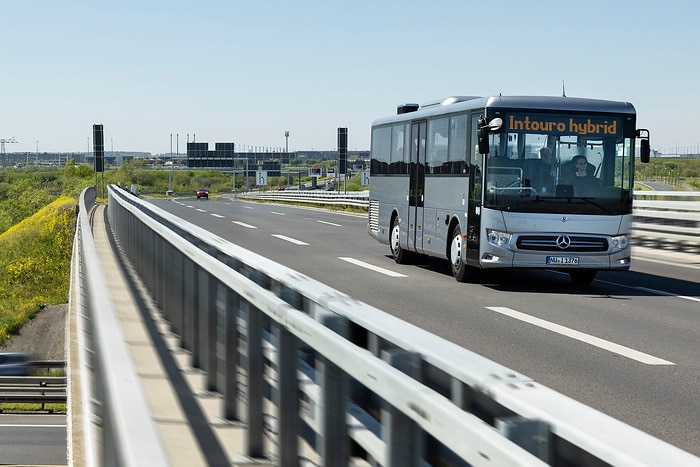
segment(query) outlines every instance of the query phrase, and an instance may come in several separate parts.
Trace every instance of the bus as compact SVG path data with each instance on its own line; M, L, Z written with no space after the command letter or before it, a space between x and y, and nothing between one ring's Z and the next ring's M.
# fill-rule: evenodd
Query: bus
M642 162L649 162L649 130L636 128L636 111L631 103L581 98L544 96L531 97L498 95L489 97L456 96L424 105L400 104L395 115L372 122L368 226L369 235L389 246L394 260L400 265L428 255L448 260L454 278L461 282L477 280L483 269L552 269L567 272L574 284L590 284L600 270L624 271L630 269L634 163L636 150Z

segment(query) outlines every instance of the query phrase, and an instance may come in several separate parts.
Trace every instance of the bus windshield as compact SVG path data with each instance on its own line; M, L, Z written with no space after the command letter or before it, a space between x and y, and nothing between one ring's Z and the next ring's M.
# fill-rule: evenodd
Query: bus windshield
M624 118L615 116L539 114L526 112L505 113L502 131L490 136L490 151L485 160L484 206L502 211L522 212L617 215L630 213L632 208L633 137L624 134Z

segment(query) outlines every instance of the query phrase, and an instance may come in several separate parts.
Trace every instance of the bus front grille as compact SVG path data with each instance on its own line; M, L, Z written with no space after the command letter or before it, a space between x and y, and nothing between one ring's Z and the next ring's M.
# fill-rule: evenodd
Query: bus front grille
M374 199L369 201L368 215L369 223L369 227L370 231L375 232L379 232L379 200Z
M598 237L575 235L541 235L537 236L527 235L518 237L516 244L517 248L521 250L538 251L555 251L578 252L604 252L608 250L608 242L606 238L602 237ZM566 248L561 247L568 244Z

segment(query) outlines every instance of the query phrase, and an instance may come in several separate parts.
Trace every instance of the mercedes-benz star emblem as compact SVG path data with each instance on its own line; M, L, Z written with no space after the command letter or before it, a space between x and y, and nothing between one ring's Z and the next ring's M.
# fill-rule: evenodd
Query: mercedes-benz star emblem
M556 241L557 245L560 249L566 249L570 246L571 242L570 238L567 236L559 236Z

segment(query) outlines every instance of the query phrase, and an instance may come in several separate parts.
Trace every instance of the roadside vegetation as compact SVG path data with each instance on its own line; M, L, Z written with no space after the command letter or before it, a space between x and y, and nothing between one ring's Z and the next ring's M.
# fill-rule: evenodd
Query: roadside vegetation
M648 164L644 164L637 162L635 166L635 179L639 182L658 182L667 184L675 187L680 190L689 189L693 191L700 191L700 158L690 157L682 157L680 158L652 158Z
M31 216L10 228L0 236L0 262L4 270L0 277L0 343L7 339L46 305L66 303L68 298L69 270L76 214L76 205L75 198L63 196L56 199Z

